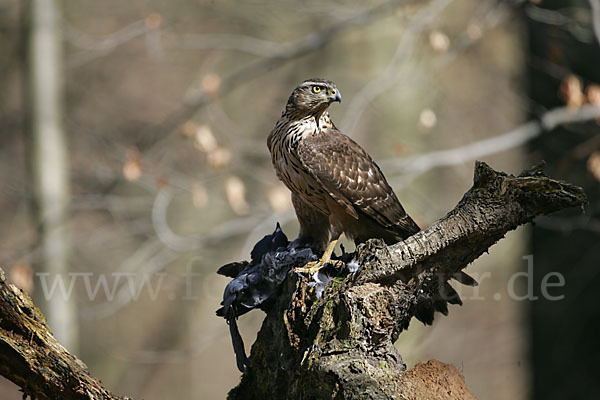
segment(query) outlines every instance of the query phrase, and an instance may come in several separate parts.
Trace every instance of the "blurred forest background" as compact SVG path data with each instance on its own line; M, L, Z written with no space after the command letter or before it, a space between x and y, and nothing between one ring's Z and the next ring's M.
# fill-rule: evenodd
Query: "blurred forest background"
M214 273L224 263L248 258L252 245L280 221L290 238L298 232L287 189L276 179L265 142L292 89L305 78L320 77L335 81L345 100L330 111L339 128L363 145L377 160L408 211L423 228L446 214L471 185L475 158L513 174L545 158L549 175L584 186L591 200L586 210L539 219L536 225L513 232L467 270L480 282L480 288L459 288L465 306L451 308L449 317L438 316L432 328L414 322L396 343L409 366L433 358L455 365L465 376L468 387L479 399L538 399L591 398L600 389L597 339L600 335L597 288L600 280L600 192L600 111L600 0L493 0L368 1L212 0L177 1L155 0L0 0L0 263L10 280L33 295L60 341L87 363L93 373L117 394L147 399L221 399L239 380L226 322L214 316L227 280ZM536 302L509 297L511 275L528 269L528 255L533 255L533 286ZM543 275L555 271L565 276L565 286L552 288L551 295L565 298L556 302L540 298ZM239 319L242 335L250 346L264 316L257 310ZM74 287L70 296L43 294L57 277ZM0 377L0 399L21 399L18 387ZM515 292L522 296L530 286L521 274ZM104 276L111 290L89 293Z

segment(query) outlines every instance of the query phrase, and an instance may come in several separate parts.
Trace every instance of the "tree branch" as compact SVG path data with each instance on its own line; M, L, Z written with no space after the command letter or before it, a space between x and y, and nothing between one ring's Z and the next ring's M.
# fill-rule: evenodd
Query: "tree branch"
M6 282L4 272L0 268L0 374L21 387L25 397L46 400L58 399L71 400L124 400L129 399L116 396L105 389L99 381L90 375L85 364L56 341L43 315L25 292Z
M600 118L600 107L593 104L586 104L579 108L559 107L549 110L534 120L529 121L505 133L488 138L468 143L458 147L441 150L437 150L412 156L400 158L392 158L381 161L380 166L388 173L397 173L413 179L435 168L459 165L466 162L498 153L522 146L546 132L550 132L560 126L567 124L583 123Z
M532 220L535 216L584 205L587 199L581 188L545 177L539 165L516 177L495 171L483 163L477 162L474 184L452 212L429 228L400 243L387 247L375 240L359 246L355 255L361 267L358 273L330 282L321 298L317 298L313 290L299 275L292 274L283 282L281 294L270 300L266 317L250 355L250 366L243 375L240 385L230 392L229 399L262 399L266 398L371 399L389 398L402 399L473 399L456 368L435 361L419 364L409 372L393 344L415 315L423 320L423 310L434 309L447 314L446 302L459 303L456 297L444 297L450 277L469 284L460 271L511 230ZM90 375L85 364L62 347L52 335L43 315L23 291L7 283L0 269L0 373L21 387L25 395L38 399L128 399L115 396L105 389L99 381Z
M267 316L252 348L249 367L243 375L241 383L229 393L229 399L297 398L342 399L379 399L383 398L404 399L424 398L433 399L473 398L466 388L461 376L450 367L437 362L424 364L407 371L400 355L393 344L414 316L427 320L422 313L432 308L447 315L446 302L461 303L447 282L451 277L470 284L460 272L508 232L540 215L586 204L586 199L583 189L545 177L539 165L516 177L495 171L485 164L477 161L473 186L454 209L432 226L404 241L388 247L379 241L369 241L357 249L356 257L361 267L359 273L329 284L320 300L299 275L293 274L284 282L282 292L266 310Z

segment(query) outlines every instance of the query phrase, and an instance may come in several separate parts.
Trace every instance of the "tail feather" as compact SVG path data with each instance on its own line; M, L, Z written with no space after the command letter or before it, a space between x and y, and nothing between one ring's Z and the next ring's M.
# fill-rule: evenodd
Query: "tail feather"
M407 213L393 228L392 230L395 236L400 240L404 240L413 235L421 231L421 229L411 217Z

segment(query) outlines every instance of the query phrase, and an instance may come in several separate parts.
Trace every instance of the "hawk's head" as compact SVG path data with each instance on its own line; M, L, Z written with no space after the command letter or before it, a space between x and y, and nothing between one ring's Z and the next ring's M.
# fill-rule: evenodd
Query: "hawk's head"
M341 95L335 84L331 81L323 79L310 79L303 82L293 91L288 100L286 107L286 112L300 117L304 117L310 115L320 116L333 101L341 102Z

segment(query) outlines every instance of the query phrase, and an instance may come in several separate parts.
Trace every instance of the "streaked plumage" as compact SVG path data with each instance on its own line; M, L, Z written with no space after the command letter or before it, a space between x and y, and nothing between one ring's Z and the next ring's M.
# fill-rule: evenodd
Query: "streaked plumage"
M375 162L358 144L338 130L330 119L327 108L334 101L341 101L341 97L334 83L324 79L310 79L299 85L292 93L281 116L268 138L268 145L278 177L292 191L292 199L300 225L300 233L297 240L323 250L329 239L336 240L343 233L357 242L362 242L372 238L380 238L390 244L406 238L419 231L419 227L407 214Z

